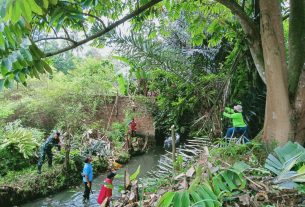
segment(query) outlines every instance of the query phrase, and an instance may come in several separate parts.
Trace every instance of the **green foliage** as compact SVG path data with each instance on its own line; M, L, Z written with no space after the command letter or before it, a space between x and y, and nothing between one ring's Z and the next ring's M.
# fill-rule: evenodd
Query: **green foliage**
M119 155L117 162L121 164L123 164L127 163L130 159L130 154L127 152L121 152Z
M67 75L60 73L54 73L52 80L47 77L43 77L42 80L31 80L28 85L28 88L13 88L12 90L4 92L1 105L7 106L1 110L7 109L11 115L6 117L9 120L14 120L10 117L17 117L22 120L24 125L39 128L46 130L51 130L57 126L59 128L65 127L69 123L70 127L81 130L81 127L91 126L97 121L98 109L109 101L102 95L112 95L115 91L112 84L114 77L114 70L112 65L109 61L87 58L75 63L79 66ZM15 95L20 100L17 102L13 101Z
M182 167L183 162L183 158L182 155L178 155L176 161L174 163L174 168L179 171L181 170L183 166Z
M119 74L117 77L118 86L119 90L122 95L127 95L127 85L125 80L122 74Z
M72 1L58 0L27 0L23 1L7 0L2 0L0 7L0 48L1 70L0 87L9 87L13 80L25 84L28 76L39 78L39 74L47 72L52 74L52 69L43 58L49 55L47 51L42 51L36 46L44 47L44 44L38 44L42 41L54 40L64 40L76 44L77 38L70 36L67 31L80 31L84 32L86 37L88 36L88 31L95 34L105 29L106 25L103 21L106 17L107 22L113 22L121 18L122 14L132 11L147 2L140 2L136 4L133 1L129 0L124 3L114 0L105 1L87 0L81 0L76 2ZM61 47L69 47L71 46L64 42ZM93 26L99 29L90 31ZM59 51L59 48L54 51Z
M124 138L128 128L128 126L123 123L124 124L117 122L113 122L115 123L112 123L111 129L108 133L108 135L109 139L115 143L116 142L120 142L124 141Z
M288 189L297 187L296 182L305 182L305 150L302 146L297 143L293 143L289 141L284 146L274 149L274 154L269 154L266 160L265 167L266 168L277 175L273 183L279 184L281 188L288 188Z
M36 129L30 128L25 128L21 126L20 121L15 121L17 122L9 123L3 128L5 129L1 132L0 141L0 154L3 160L0 164L0 169L1 167L0 174L4 175L10 170L19 170L30 165L30 162L33 158L35 154L34 154L39 144L38 143L43 137L43 133Z
M132 174L131 173L130 180L131 181L132 181L136 180L141 171L141 166L139 165L135 172Z
M170 191L164 194L159 200L157 206L171 206L175 207L186 206L213 206L218 207L222 206L224 198L227 196L231 196L233 192L238 191L242 191L246 185L246 181L242 173L249 166L245 166L240 163L229 169L221 171L212 177L211 181L206 181L200 184L198 179L195 183L193 182L190 188L186 190L174 192ZM200 171L195 171L200 173L199 177L201 175Z
M27 159L31 156L38 145L38 141L42 140L43 134L39 130L30 128L25 128L21 126L21 122L20 121L16 121L12 123L9 123L5 126L3 134L3 138L1 139L1 143L0 148L1 150L10 149L10 150L17 151L22 154L25 159Z

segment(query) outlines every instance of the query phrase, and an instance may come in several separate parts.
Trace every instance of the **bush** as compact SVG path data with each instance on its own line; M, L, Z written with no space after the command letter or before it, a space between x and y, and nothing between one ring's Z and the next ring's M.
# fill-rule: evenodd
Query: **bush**
M124 125L118 122L114 122L111 127L111 131L108 133L108 137L109 137L111 141L116 142L122 142L124 139L125 134L127 130L127 126Z
M20 170L30 165L33 158L36 150L39 145L38 143L43 138L43 133L36 129L30 128L23 128L20 121L15 121L15 122L7 124L4 129L1 133L2 135L0 139L0 157L4 160L0 164L0 173L3 177L6 173L11 170Z

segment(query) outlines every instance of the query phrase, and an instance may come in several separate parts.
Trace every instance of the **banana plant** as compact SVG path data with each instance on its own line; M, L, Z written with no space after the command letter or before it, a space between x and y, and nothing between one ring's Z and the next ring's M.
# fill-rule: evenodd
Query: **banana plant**
M280 188L287 189L291 189L297 187L297 182L305 182L305 150L302 146L297 143L293 143L289 141L288 143L281 147L278 147L275 149L273 154L269 154L267 158L265 163L265 167L272 172L277 175L273 181L273 183L279 185ZM293 169L297 166L303 166L298 169L299 170Z
M157 207L167 207L171 206L176 207L184 207L188 206L197 207L206 207L204 206L213 207L218 207L222 206L224 197L231 194L234 191L238 191L244 189L246 185L246 181L243 176L242 172L250 166L241 163L237 163L232 167L226 170L221 171L214 176L213 176L211 180L207 180L200 184L200 178L203 171L199 169L196 169L196 176L188 190L178 191L169 191L162 196L157 203Z

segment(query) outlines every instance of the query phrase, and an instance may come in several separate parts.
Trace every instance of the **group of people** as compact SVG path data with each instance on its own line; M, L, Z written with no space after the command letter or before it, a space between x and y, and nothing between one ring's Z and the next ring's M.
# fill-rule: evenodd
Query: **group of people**
M60 134L59 132L55 132L55 133L48 137L46 141L41 145L39 153L39 158L37 166L38 168L38 174L41 174L41 171L43 163L44 162L46 157L48 158L48 166L52 168L52 159L53 155L52 153L52 149L55 145L59 150L61 149L60 140ZM91 187L92 187L93 173L93 169L92 162L93 160L91 156L89 156L85 159L84 163L85 162L82 173L81 173L85 189L84 191L83 198L83 202L85 202L89 201L90 193L92 192ZM97 201L101 205L104 201L104 206L108 206L110 201L110 199L112 196L112 181L114 178L116 174L115 172L110 172L107 176L107 178L105 179L100 191Z
M90 156L85 159L85 163L82 174L84 186L85 188L83 196L83 202L85 203L89 201L92 186L93 176L93 167L91 163L92 163L93 159ZM97 202L103 206L109 206L110 200L112 196L112 188L113 190L112 182L116 174L117 173L111 171L107 176L102 185L97 199Z
M46 158L48 159L48 167L51 168L52 164L53 157L52 150L53 147L57 147L59 152L61 150L60 135L59 131L54 133L55 134L50 135L47 139L41 146L39 152L39 157L37 165L37 170L38 174L42 174L42 166ZM92 192L91 188L93 176L92 157L86 157L82 175L85 188L83 198L83 202L89 201L90 192ZM104 183L101 188L100 193L98 197L98 203L101 204L105 201L106 207L109 203L109 199L112 195L112 181L116 174L115 172L110 172L107 177L104 181ZM129 133L132 137L136 136L136 127L137 125L134 118L129 122Z
M249 140L248 132L248 128L245 122L242 114L243 110L241 105L235 105L232 109L228 107L224 108L223 116L232 120L233 127L228 128L225 137L226 140L230 139L237 133L239 133L246 137L247 140ZM42 165L46 157L48 158L48 166L52 168L52 156L53 158L52 149L53 147L57 147L59 151L61 149L60 140L60 133L56 132L47 138L47 140L41 145L39 153L39 158L37 166L38 168L38 173L41 174ZM89 200L92 185L93 175L92 158L88 156L85 160L85 163L82 174L85 188L83 198L84 203ZM98 203L101 204L105 201L107 207L109 202L109 198L111 198L112 194L112 181L115 176L115 172L110 172L107 177L104 181L104 183L101 188L100 193L98 197ZM136 127L137 125L133 117L133 119L129 124L129 133L133 138L136 134Z

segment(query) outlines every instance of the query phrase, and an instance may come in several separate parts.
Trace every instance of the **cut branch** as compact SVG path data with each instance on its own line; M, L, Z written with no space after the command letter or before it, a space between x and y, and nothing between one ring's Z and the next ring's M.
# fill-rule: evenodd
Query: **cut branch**
M46 57L54 56L55 55L68 51L86 43L105 34L123 23L132 18L140 14L146 10L150 8L158 3L162 1L163 0L153 0L148 3L142 6L136 10L110 25L101 31L84 39L80 41L75 43L75 44L64 48L57 51L51 52L46 54Z

